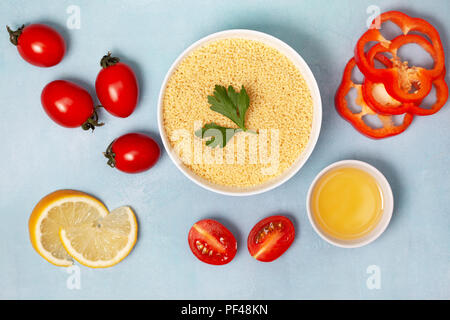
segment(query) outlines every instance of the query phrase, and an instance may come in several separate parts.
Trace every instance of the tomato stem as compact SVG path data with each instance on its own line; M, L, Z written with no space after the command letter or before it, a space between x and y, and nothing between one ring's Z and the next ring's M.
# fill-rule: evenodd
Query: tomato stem
M102 57L101 62L100 60L100 65L102 68L106 68L110 66L112 66L120 62L120 59L117 57L115 57L111 56L111 52L108 52L108 54Z
M114 139L114 141L110 143L110 144L107 148L105 152L103 152L103 154L108 160L107 164L111 167L114 168L115 168L116 161L115 158L116 155L115 154L112 150L112 146L115 141Z
M90 130L94 131L95 127L102 126L105 124L102 122L99 123L98 120L98 115L97 110L103 106L99 105L95 107L94 110L93 114L87 119L85 123L81 126L83 130L87 130L92 129Z
M15 31L11 30L9 26L6 26L6 28L9 34L10 40L11 43L16 46L18 45L18 39L22 32L25 26L26 25L23 25Z

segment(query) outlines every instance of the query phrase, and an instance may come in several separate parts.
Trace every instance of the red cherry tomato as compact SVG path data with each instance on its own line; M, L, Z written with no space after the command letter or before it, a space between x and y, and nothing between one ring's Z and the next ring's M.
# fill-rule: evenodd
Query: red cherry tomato
M153 139L146 135L138 133L129 133L118 138L111 143L104 154L107 159L108 157L108 165L121 171L128 173L138 173L149 169L158 161L160 154L160 149L157 143Z
M209 219L205 219L194 224L190 230L188 237L189 246L195 256L203 262L214 265L223 265L228 263L235 257L237 250L237 243L235 238L231 232L227 228L217 221Z
M41 67L50 67L59 63L64 57L66 46L64 39L55 29L43 24L34 24L27 26L23 26L16 31L12 31L8 26L7 28L10 35L10 41L17 46L18 51L22 58L33 65Z
M93 100L89 93L83 88L71 82L63 80L56 80L46 85L43 90L41 96L41 102L45 111L51 119L61 126L72 128L81 126L84 130L93 129L97 126L103 125L103 123L98 123L98 119L95 110Z
M125 118L131 115L136 107L138 100L139 91L137 79L132 69L127 65L120 62L119 58L111 57L111 53L107 53L109 54L103 57L100 64L103 68L98 74L95 85L98 98L103 107L114 116Z
M294 240L295 236L295 231L292 222L287 218L283 216L271 216L260 221L253 227L249 234L247 243L250 254L259 261L268 262L272 261L280 257L290 246Z

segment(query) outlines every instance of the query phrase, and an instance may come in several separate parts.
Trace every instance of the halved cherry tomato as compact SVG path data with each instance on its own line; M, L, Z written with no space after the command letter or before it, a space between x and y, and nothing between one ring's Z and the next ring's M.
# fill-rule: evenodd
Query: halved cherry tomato
M287 218L283 216L271 216L260 221L253 227L249 234L247 242L249 253L256 259L263 262L270 262L280 257L290 246L293 242L295 237L295 230L291 221Z
M188 237L189 246L195 256L203 262L214 265L223 265L228 263L235 257L237 250L237 243L235 238L231 232L227 228L217 221L209 219L205 219L194 224L190 230Z
M45 111L51 119L61 126L72 128L81 126L85 130L92 129L93 131L96 126L101 126L104 124L98 122L98 117L94 105L93 100L88 91L74 83L63 80L56 80L46 85L41 94L41 102Z
M109 53L103 57L100 63L102 68L97 77L95 85L97 95L100 102L104 108L114 116L125 118L131 115L136 107L138 100L139 91L137 79L133 70L128 65L121 62L119 58L111 56L111 53Z
M64 39L55 29L43 24L34 24L26 26L22 25L22 27L15 31L12 31L7 25L7 29L10 35L10 39L11 43L17 46L18 51L22 58L31 64L41 67L50 67L59 63L63 58L65 53L66 47Z
M137 173L145 171L151 168L157 161L160 155L160 149L157 143L150 137L146 135L138 133L129 133L118 138L111 143L104 154L107 159L108 157L108 165L121 171L128 173Z

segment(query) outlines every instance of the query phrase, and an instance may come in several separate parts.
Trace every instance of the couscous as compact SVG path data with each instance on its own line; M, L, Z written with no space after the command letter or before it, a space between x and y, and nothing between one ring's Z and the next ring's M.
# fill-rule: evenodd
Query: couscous
M287 57L276 49L259 41L235 38L212 41L198 48L181 61L167 82L163 98L163 118L164 128L171 144L186 167L199 176L215 184L238 187L249 187L261 184L280 175L294 163L306 146L311 132L313 112L313 102L310 91L300 71ZM232 128L237 127L232 121L220 114L211 110L207 97L213 93L215 85L232 86L237 90L244 86L250 99L250 106L246 114L246 126L257 134L237 133L224 148L208 148L204 141L194 135L195 131L206 123L214 122L219 125Z

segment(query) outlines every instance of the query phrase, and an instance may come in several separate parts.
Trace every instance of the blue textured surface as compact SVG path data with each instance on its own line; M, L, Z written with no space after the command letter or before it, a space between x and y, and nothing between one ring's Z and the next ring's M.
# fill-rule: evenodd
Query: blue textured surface
M370 140L359 134L335 113L333 98L345 64L351 55L356 41L365 28L367 7L372 4L379 5L383 11L395 9L426 18L439 29L445 48L450 44L450 5L448 1L210 1L4 1L0 3L0 26L8 24L15 27L23 23L43 22L57 27L68 41L68 52L62 63L51 69L36 68L23 61L9 41L5 30L1 30L0 52L1 104L0 131L0 298L55 298L59 299L148 298L240 299L353 298L450 298L450 109L448 105L435 116L415 119L411 127L399 136L381 141ZM312 156L299 173L281 187L262 195L240 198L223 196L201 189L179 172L165 153L153 170L137 175L128 175L109 168L101 152L117 136L132 131L144 131L159 139L156 116L157 98L161 83L171 63L191 43L211 33L232 28L247 28L269 33L288 43L302 55L316 76L322 94L324 115L321 135ZM81 267L81 290L69 290L65 283L69 276L63 268L54 267L38 256L29 243L27 221L32 208L43 195L61 188L79 189L99 197L110 209L123 205L131 205L136 211L140 225L140 234L136 247L128 258L113 268L98 270ZM329 245L315 234L307 219L305 204L307 188L319 170L334 161L351 158L367 161L381 170L391 183L396 201L394 216L386 232L374 243L360 249L342 249ZM40 104L40 93L45 84L58 78L75 80L93 91L93 83L99 70L98 59L109 50L132 65L138 74L142 92L139 106L133 116L124 120L101 113L101 118L108 124L93 134L77 129L65 129L54 124L45 114ZM206 217L216 218L232 230L239 241L237 257L227 266L213 267L202 263L194 258L187 245L187 233L193 222ZM290 250L274 263L259 263L249 256L246 246L246 234L259 219L275 213L288 214L295 222L298 235ZM66 29L67 8L71 3L81 7L81 30ZM381 271L381 290L369 290L366 285L368 265L378 265Z

